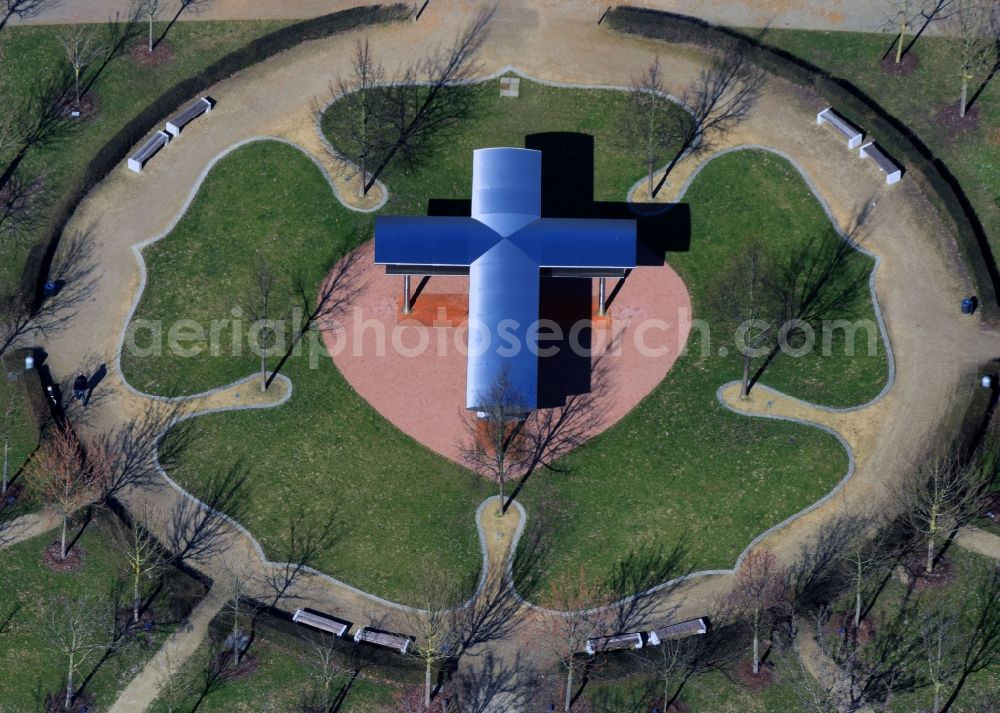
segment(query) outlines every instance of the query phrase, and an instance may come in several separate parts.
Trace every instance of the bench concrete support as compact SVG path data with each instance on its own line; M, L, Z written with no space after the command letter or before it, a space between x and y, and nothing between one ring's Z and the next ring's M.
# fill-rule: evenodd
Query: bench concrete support
M900 167L891 159L872 141L860 147L859 158L872 158L879 170L886 174L886 180L887 184L891 185L898 182L901 178L902 172Z
M162 148L168 144L171 138L170 135L163 131L158 131L134 154L128 160L128 168L137 173L141 173L146 163Z
M851 149L857 148L863 142L863 133L849 122L828 107L817 114L817 125L821 125L825 122L829 123L841 133L848 141L848 148Z

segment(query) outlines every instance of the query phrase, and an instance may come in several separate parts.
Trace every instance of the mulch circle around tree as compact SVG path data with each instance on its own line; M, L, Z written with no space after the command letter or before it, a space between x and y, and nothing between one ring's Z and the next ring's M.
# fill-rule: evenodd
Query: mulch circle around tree
M921 559L913 561L907 569L914 591L920 592L937 590L951 583L956 575L954 568L948 560L941 560L936 563L932 574L927 574L925 570L925 560Z
M61 550L61 542L57 540L50 544L43 550L42 557L42 561L45 566L52 571L56 572L65 573L78 571L83 565L85 556L85 552L81 546L77 544L70 548L65 559L60 558Z
M162 41L155 46L151 53L148 48L148 40L143 40L134 46L130 54L132 60L137 66L148 67L159 67L169 63L174 59L174 54L171 48L167 43Z
M258 669L258 662L255 656L245 652L240 658L239 664L234 666L232 663L232 654L228 651L219 654L220 678L227 681L238 680L252 675Z
M83 713L94 710L93 698L87 692L78 692L72 703L72 707L68 709L64 707L65 701L65 688L57 694L47 694L45 701L45 713Z
M881 60L880 65L883 72L893 76L907 76L913 73L919 65L918 57L912 52L905 53L898 64L895 60L895 50L886 57Z
M95 115L97 110L95 99L91 93L81 95L79 105L72 94L65 97L59 104L60 112L65 116L77 119L86 119ZM79 111L79 116L73 117L73 111Z
M967 109L965 118L959 115L958 102L953 102L942 108L935 114L934 120L937 125L946 127L954 132L952 136L956 133L965 132L979 128L981 112L981 108L979 104L974 104Z
M744 659L737 664L735 672L740 681L753 691L758 692L768 687L774 683L776 679L775 673L773 669L773 665L766 661L761 663L759 673L754 674L752 662L748 659Z
M683 701L674 701L665 710L661 701L657 701L654 708L665 713L690 713L690 709Z

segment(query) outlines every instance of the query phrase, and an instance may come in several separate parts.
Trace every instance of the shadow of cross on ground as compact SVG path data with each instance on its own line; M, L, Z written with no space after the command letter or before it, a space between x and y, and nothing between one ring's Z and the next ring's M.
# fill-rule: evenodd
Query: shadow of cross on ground
M635 220L637 233L637 266L662 266L667 252L687 251L690 246L691 225L689 205L684 203L662 205L655 212L645 213L637 210L627 201L594 201L595 147L593 135L574 132L548 132L526 135L524 147L542 152L541 216L548 218L622 219ZM551 355L539 357L538 386L538 408L561 408L569 396L590 393L592 372L590 352L593 342L592 327L574 330L573 325L593 318L593 284L591 278L555 277L542 273L540 285L539 319L552 321L560 327L553 338L546 338L543 345ZM471 214L471 199L429 199L427 215L466 217ZM623 281L611 280L606 306L611 307ZM423 280L418 287L417 297L425 284Z

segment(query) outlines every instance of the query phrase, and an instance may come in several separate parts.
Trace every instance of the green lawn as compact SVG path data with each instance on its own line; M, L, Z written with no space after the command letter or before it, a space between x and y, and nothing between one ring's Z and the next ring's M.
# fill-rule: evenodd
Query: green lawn
M83 550L83 569L70 573L54 573L41 563L42 549L58 537L58 531L53 531L0 551L0 670L5 672L1 709L21 712L40 710L46 694L56 694L65 684L63 659L54 652L48 638L48 621L57 619L59 597L76 597L83 594L109 596L121 582L123 572L118 554L112 544L117 532L109 516L101 515L88 526L76 546ZM157 625L151 634L141 633L101 665L84 689L100 710L105 710L141 666L155 651L174 626L193 604L199 586L172 571L153 604ZM99 653L90 657L77 676L78 685L89 675L101 657ZM107 615L106 631L110 631L110 611L94 611L97 616Z
M19 358L12 357L0 360L0 418L0 437L4 435L3 430L7 422L4 415L12 404L14 410L7 434L9 477L17 486L17 476L21 468L38 445L40 436L35 416L31 410L27 392L28 387L23 379L11 381L6 377L7 373L23 374L23 363L19 363ZM16 506L18 513L24 509L26 498L22 494ZM0 438L0 455L4 446L3 439ZM4 503L0 502L0 508L4 508Z
M584 561L600 574L633 547L684 542L693 550L687 564L695 569L729 567L753 537L826 494L847 470L847 455L831 435L802 425L741 417L724 410L714 399L717 387L739 376L739 361L715 355L722 338L703 357L698 344L680 359L666 380L622 422L561 463L559 473L538 472L520 496L533 514L545 505L552 529L548 571L556 576ZM200 436L172 475L197 494L212 475L242 461L251 490L244 522L272 554L290 517L337 518L349 526L320 567L360 588L403 600L417 590L422 573L430 566L460 575L477 567L480 555L473 522L474 509L492 488L401 434L358 397L328 359L321 357L313 370L304 356L291 359L284 370L296 385L290 402L279 409L210 415L194 422ZM314 165L289 146L266 142L242 148L216 165L189 211L170 236L145 251L150 278L136 319L163 320L165 333L178 317L205 323L228 317L241 302L257 251L280 266L283 296L302 283L311 302L319 280L343 251L370 236L371 217L348 212L337 205ZM732 254L751 231L766 238L776 259L785 259L803 246L839 240L796 171L771 153L741 152L711 162L685 197L692 210L691 251L666 255L690 288L697 318L701 316L714 264ZM550 89L522 81L519 101L500 100L492 83L482 91L479 114L445 142L430 164L390 171L384 177L394 195L385 212L424 212L428 197L467 198L473 147L488 145L523 145L526 132L580 129L596 136L596 198L619 199L641 172L637 163L615 158L614 127L625 98L617 93ZM762 380L795 395L843 407L875 397L886 380L881 340L876 355L850 358L835 348L831 356L778 357ZM229 382L254 371L257 359L245 351L239 356L124 356L123 373L139 389L190 393ZM838 318L872 317L866 285ZM858 253L849 259L850 272L871 270L871 261ZM277 313L295 300L284 296L273 305ZM148 335L138 331L136 343L148 347Z
M316 686L316 665L303 648L286 646L265 634L254 641L251 655L256 666L252 674L236 677L222 676L206 687L206 667L217 654L208 643L203 644L173 677L172 684L173 690L162 695L150 709L151 713L168 713L173 703L173 711L189 711L199 698L198 713L280 713L293 710ZM342 713L370 713L386 710L385 706L392 701L392 690L389 685L359 677L350 686L341 706L336 709ZM335 694L348 684L351 672L345 672L336 679L332 689Z
M137 65L128 55L111 62L92 91L97 114L84 120L67 136L53 145L30 152L24 163L27 176L43 175L50 201L43 220L31 231L21 234L16 244L0 245L4 259L0 261L0 294L8 294L21 278L29 248L46 237L52 226L51 221L68 193L78 184L84 168L95 153L111 136L157 97L180 80L193 76L222 56L254 39L287 23L271 21L242 21L238 22L187 22L175 24L165 42L173 54L173 61L154 69ZM38 83L65 63L65 53L51 27L19 26L5 28L0 34L0 96L18 97L30 92Z
M764 42L790 52L855 84L915 131L925 144L946 163L950 171L957 177L984 226L995 256L1000 253L1000 81L995 77L975 103L979 112L978 127L963 131L957 131L939 122L936 115L944 107L958 104L960 91L960 75L949 55L947 40L925 35L918 40L911 51L919 60L916 69L910 76L892 76L881 70L879 61L893 39L889 35L841 32L813 32L769 29ZM981 81L982 76L970 83L970 96L975 92Z

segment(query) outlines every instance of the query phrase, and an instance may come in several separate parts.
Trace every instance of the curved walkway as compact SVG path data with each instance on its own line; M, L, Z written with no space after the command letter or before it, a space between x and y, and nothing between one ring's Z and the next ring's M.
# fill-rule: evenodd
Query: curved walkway
M952 236L911 180L887 188L881 175L846 151L839 141L815 127L816 101L773 79L754 114L726 139L727 147L749 144L778 148L796 161L822 195L834 220L843 227L863 205L875 200L866 247L883 260L874 281L897 362L894 388L879 403L848 413L826 413L824 423L845 437L854 452L856 471L837 496L768 537L763 545L788 562L818 535L826 519L845 508L860 514L875 512L938 423L948 403L965 397L977 385L965 382L968 370L1000 352L1000 336L981 331L975 318L958 319L956 305L967 289L948 257ZM294 141L323 161L323 146L313 127L312 106L326 96L330 79L348 71L352 45L360 33L352 33L292 49L211 89L219 103L209 118L156 158L142 175L131 174L123 166L101 183L80 207L69 227L93 226L102 270L92 301L82 306L73 325L44 344L56 377L72 373L83 359L95 354L115 365L121 332L142 280L132 247L167 230L182 209L190 191L209 160L237 142L257 136L274 136ZM528 74L552 81L623 85L661 54L672 92L678 93L701 70L702 58L694 51L621 36L601 27L585 12L591 3L501 3L482 56L483 73L512 63ZM437 13L429 13L419 22L372 28L367 32L373 49L390 71L403 58L419 55L449 40L474 12L477 3L432 1ZM315 605L362 624L377 618L391 626L400 623L401 610L325 578L308 577L303 590ZM729 574L690 580L663 593L657 604L659 615L701 615L729 588ZM116 368L104 382L109 393L92 415L94 428L112 429L147 408L150 399L126 387ZM130 505L145 501L166 512L181 494L167 486L127 495ZM251 540L238 534L230 550L267 570ZM238 406L220 393L191 404L190 411ZM678 165L673 179L681 184L696 168L694 160ZM544 614L535 612L524 627L544 625ZM222 563L212 561L204 568L217 574ZM263 99L260 87L281 87ZM137 228L136 206L143 206L141 228ZM522 653L541 658L532 646ZM497 650L513 652L514 643Z

